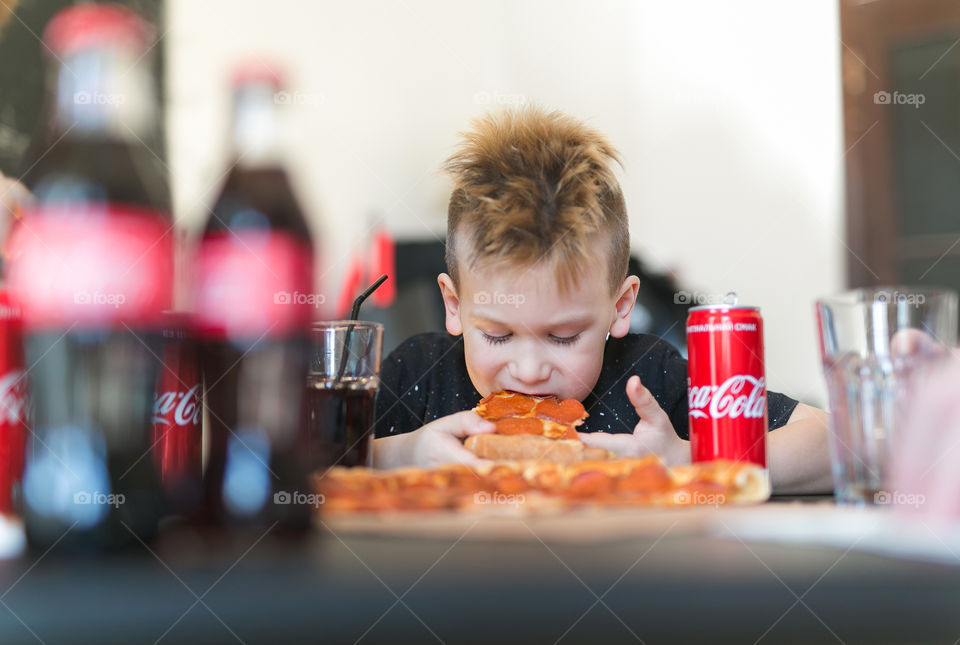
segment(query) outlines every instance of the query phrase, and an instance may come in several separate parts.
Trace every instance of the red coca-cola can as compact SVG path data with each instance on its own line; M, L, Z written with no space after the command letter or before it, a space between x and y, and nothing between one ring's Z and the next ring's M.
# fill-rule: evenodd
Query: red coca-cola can
M13 514L18 512L20 493L25 461L26 441L29 430L27 424L28 407L26 375L24 371L24 356L22 340L22 322L20 308L11 299L7 289L0 289L0 514Z
M188 315L174 312L164 313L164 323L162 331L161 365L154 397L152 423L153 457L161 480L169 511L173 513L188 514L198 510L202 499L202 388L197 341Z
M721 459L752 462L766 469L766 437L768 426L762 319L758 308L722 304L691 307L687 318L689 435L692 462L700 462Z

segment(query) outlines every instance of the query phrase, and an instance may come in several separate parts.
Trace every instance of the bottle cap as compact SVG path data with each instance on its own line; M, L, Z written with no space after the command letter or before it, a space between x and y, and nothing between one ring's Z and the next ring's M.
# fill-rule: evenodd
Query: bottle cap
M283 70L281 65L272 61L253 59L240 62L233 67L232 83L234 88L252 84L262 84L271 86L276 91L282 90L284 86Z
M153 26L138 14L122 6L111 4L85 4L69 7L56 14L46 27L43 40L55 56L66 57L88 47L100 47L105 45L135 50L144 50L154 34Z

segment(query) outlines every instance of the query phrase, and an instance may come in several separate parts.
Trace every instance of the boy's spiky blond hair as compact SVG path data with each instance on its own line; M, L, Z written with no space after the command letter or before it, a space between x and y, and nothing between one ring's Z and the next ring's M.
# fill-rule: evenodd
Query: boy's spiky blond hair
M454 283L459 288L457 254L471 266L490 260L504 260L519 268L546 262L554 265L561 292L577 284L584 268L592 259L591 244L599 235L608 234L610 241L607 268L609 289L613 294L626 276L629 257L629 229L624 200L612 166L619 162L618 153L601 133L558 111L548 113L538 108L525 108L479 118L443 167L453 178L454 188L449 205L445 264Z

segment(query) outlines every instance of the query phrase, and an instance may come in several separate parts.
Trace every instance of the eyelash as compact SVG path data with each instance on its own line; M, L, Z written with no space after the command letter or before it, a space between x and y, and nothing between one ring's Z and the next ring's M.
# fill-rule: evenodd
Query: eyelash
M500 336L494 336L481 331L481 333L486 342L492 345L498 345L506 342L513 334L507 334ZM571 337L562 337L550 336L551 341L559 345L573 345L580 337L579 333Z

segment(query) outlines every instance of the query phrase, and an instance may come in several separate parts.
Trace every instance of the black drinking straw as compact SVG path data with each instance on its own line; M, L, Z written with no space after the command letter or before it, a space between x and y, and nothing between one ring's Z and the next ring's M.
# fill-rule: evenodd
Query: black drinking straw
M359 315L359 310L364 301L389 277L385 274L383 274L354 300L349 320L351 321L347 328L343 345L341 358L336 381L339 384L342 380L345 369L350 339L357 320Z

